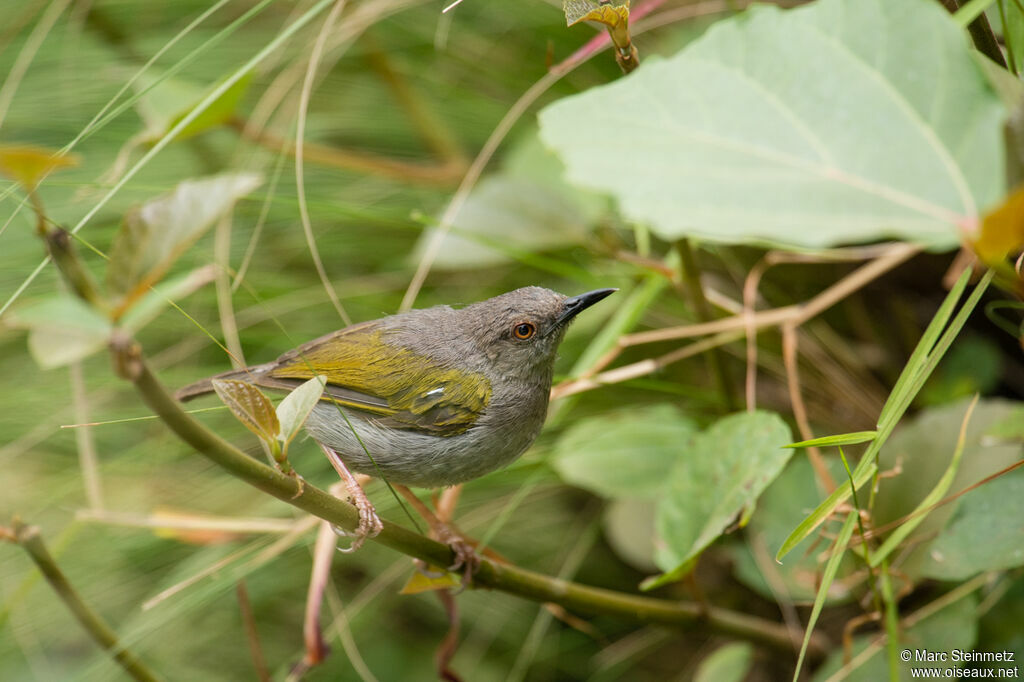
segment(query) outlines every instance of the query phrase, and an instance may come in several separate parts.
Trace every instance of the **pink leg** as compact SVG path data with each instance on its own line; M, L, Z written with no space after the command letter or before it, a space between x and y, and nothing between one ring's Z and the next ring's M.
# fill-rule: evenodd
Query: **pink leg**
M359 524L354 534L334 526L331 527L340 535L355 537L350 548L339 550L343 552L352 552L359 548L368 537L375 537L384 528L373 506L356 478L348 469L337 453L333 449L318 443L326 456L341 478L350 500L359 512Z

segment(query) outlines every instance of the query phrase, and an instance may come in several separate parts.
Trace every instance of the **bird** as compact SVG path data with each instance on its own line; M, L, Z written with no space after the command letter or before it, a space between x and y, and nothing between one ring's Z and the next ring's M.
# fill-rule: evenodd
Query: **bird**
M185 401L214 391L213 380L240 380L268 390L290 391L317 375L327 378L323 394L304 426L341 476L360 517L356 543L379 532L382 523L352 472L384 479L395 486L433 488L456 485L505 467L527 450L539 434L546 417L557 351L571 321L581 312L613 293L615 288L599 289L570 297L542 287L529 286L459 308L443 305L410 311L348 326L292 349L271 362L233 370L195 382L176 391L176 398ZM434 528L456 550L456 566L473 560L472 551L449 530Z

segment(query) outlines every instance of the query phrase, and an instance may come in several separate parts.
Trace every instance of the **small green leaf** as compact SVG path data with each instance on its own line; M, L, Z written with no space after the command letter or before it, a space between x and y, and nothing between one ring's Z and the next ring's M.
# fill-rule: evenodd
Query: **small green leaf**
M556 444L552 464L566 482L586 489L608 498L639 498L656 496L663 489L670 472L678 459L685 456L691 446L690 442L696 431L694 424L671 405L655 405L647 407L625 410L581 420L568 429Z
M326 384L326 376L319 375L305 382L286 396L278 405L276 413L281 426L277 437L286 452L288 446L301 429L322 395Z
M272 403L257 387L243 381L214 379L211 384L218 396L242 424L269 445L274 442L280 432L280 424Z
M762 492L779 474L794 451L782 447L792 439L790 429L777 414L759 411L734 414L720 420L693 440L692 448L679 457L669 477L665 495L659 500L657 522L658 535L662 543L655 555L656 564L667 573L653 582L645 583L645 587L654 587L680 576L681 567L692 561L733 523L744 508L755 502Z
M259 177L252 174L227 174L182 182L170 193L152 200L127 214L120 231L115 239L108 269L108 284L113 291L126 295L127 302L139 295L163 276L177 258L242 197L260 185Z
M65 365L84 358L106 347L112 328L108 320L79 299L62 294L20 307L6 318L10 325L29 330L28 347L33 358L42 369L49 369Z
M862 431L824 437L785 445L784 447L789 448L828 447L858 444L872 441L878 436L878 431Z
M753 662L754 647L750 644L745 642L733 642L721 646L702 660L693 677L693 682L741 682L746 679Z

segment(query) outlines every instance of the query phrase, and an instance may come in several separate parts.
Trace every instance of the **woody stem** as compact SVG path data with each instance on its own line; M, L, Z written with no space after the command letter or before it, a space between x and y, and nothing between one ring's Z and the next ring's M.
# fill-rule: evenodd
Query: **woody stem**
M685 628L699 628L746 639L789 652L793 651L793 641L786 627L772 621L712 606L705 610L692 603L648 597L569 582L504 563L482 559L473 576L473 586L493 589L540 602L557 604L574 611L615 616L638 622ZM308 483L302 483L249 456L205 427L184 411L152 373L143 358L140 347L129 337L119 336L111 342L114 365L120 375L133 383L141 398L168 427L184 441L234 476L290 505L347 530L355 530L360 517L355 507ZM450 547L386 521L374 541L436 566L450 566L456 559ZM815 632L808 648L810 655L820 657L828 650L828 641Z

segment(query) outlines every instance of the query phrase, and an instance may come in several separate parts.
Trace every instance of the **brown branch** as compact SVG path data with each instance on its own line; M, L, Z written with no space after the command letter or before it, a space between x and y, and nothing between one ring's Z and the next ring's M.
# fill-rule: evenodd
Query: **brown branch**
M439 164L422 164L397 160L366 152L343 149L307 141L303 145L303 157L305 161L328 167L368 173L407 182L443 186L449 186L457 182L465 170L465 162L449 160ZM266 130L254 131L249 129L245 121L237 118L230 123L244 139L273 151L295 155L295 143Z

